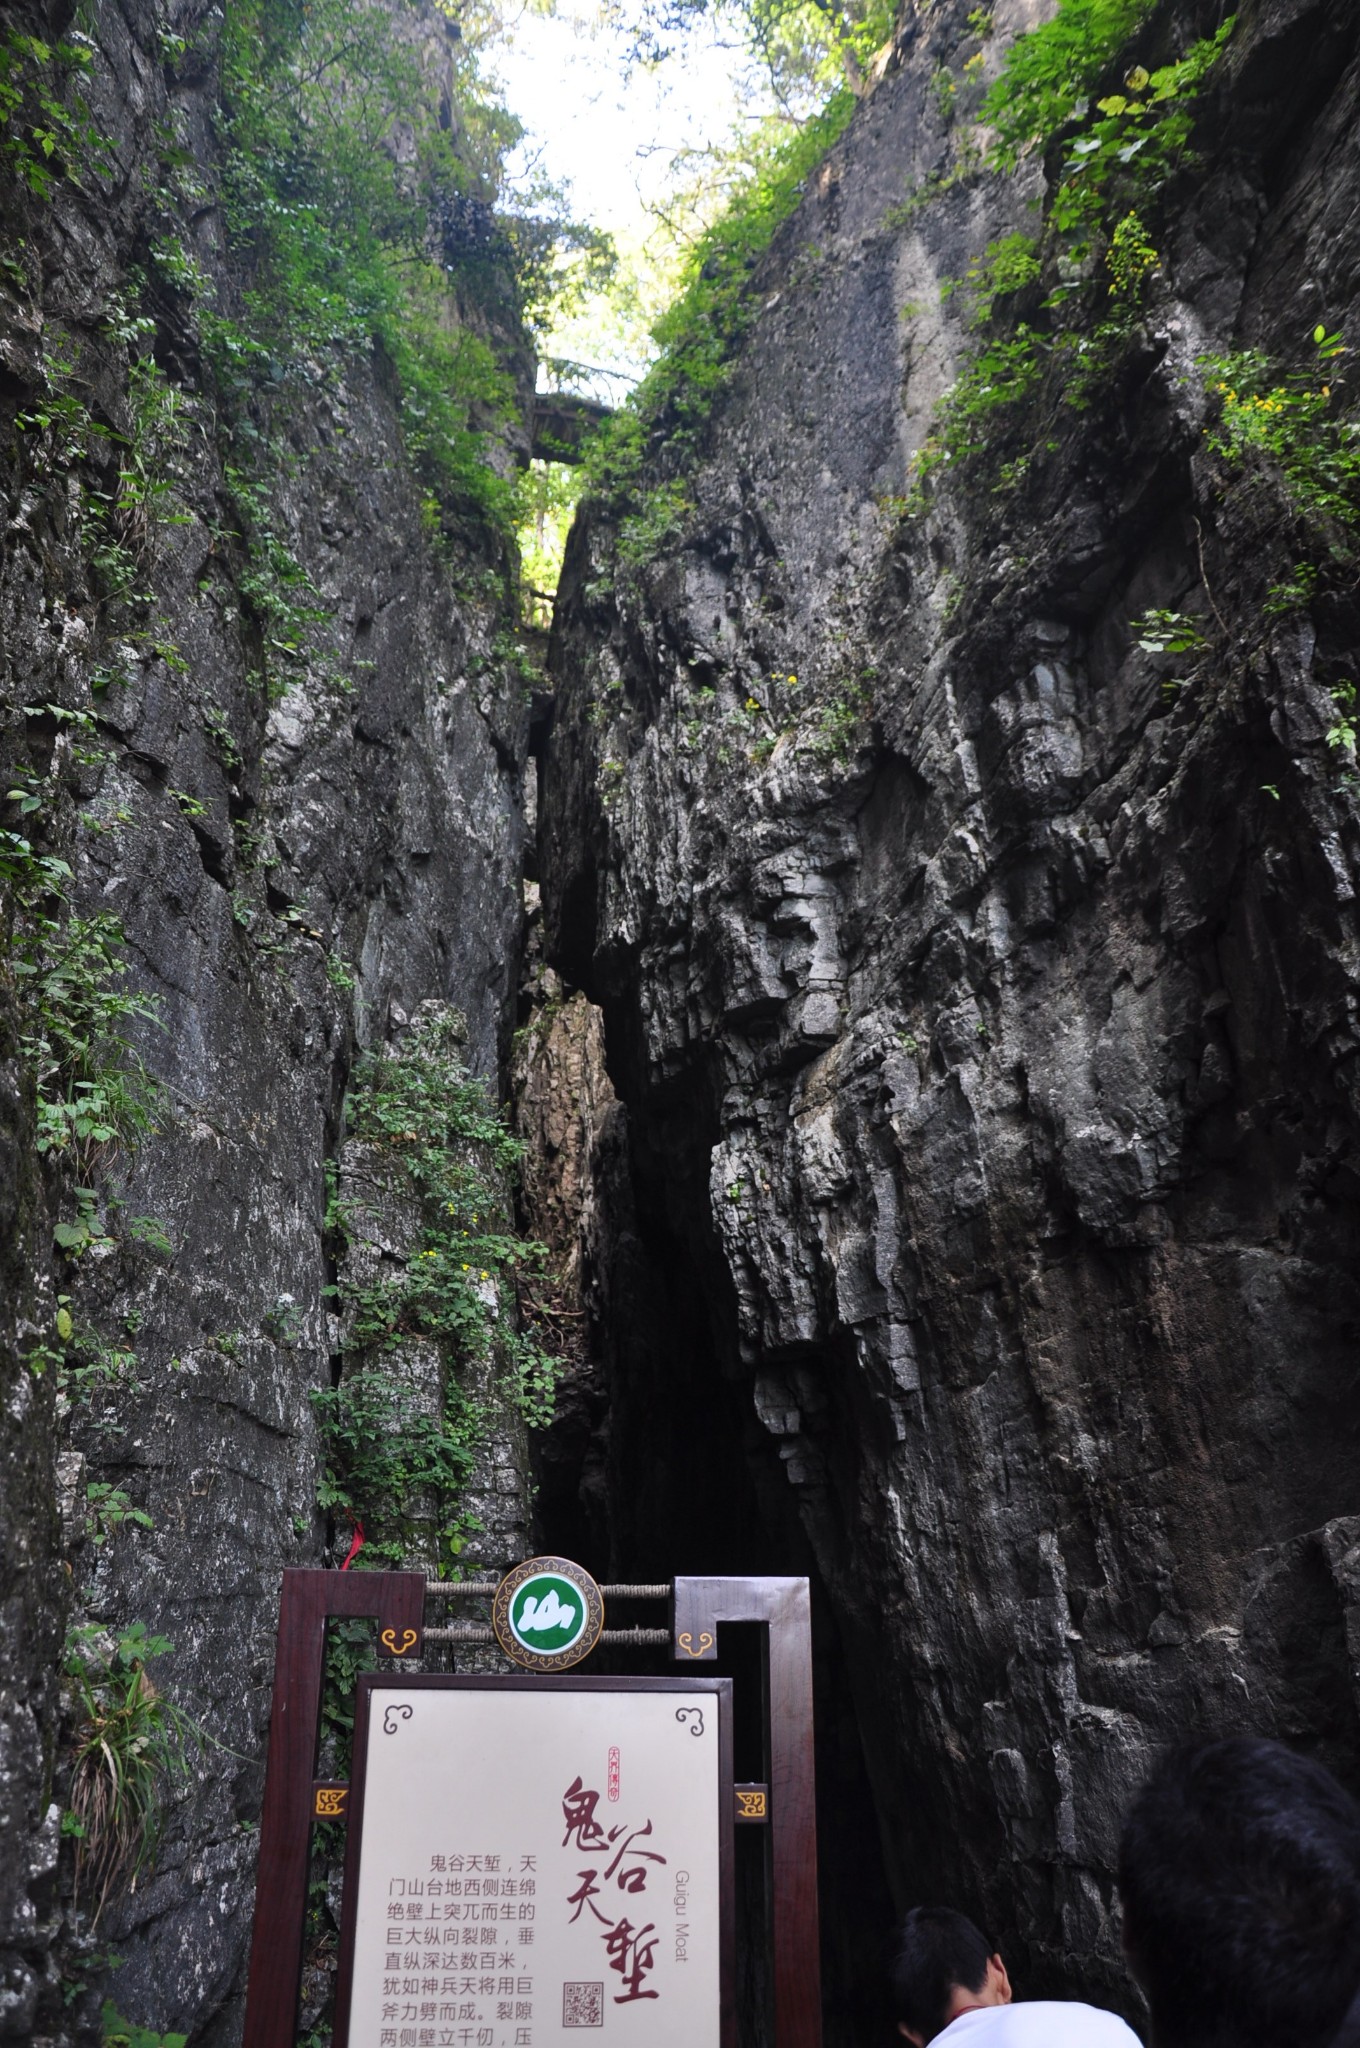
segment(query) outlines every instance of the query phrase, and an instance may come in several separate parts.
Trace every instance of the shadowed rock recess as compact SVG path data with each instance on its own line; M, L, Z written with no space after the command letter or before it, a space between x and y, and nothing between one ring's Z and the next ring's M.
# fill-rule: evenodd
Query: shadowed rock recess
M1290 566L1288 523L1206 447L1207 351L1306 359L1317 322L1360 347L1359 18L1347 0L1248 0L1195 109L1198 162L1161 194L1156 273L1109 369L1076 407L1057 395L1008 481L976 459L903 504L936 401L969 351L968 294L939 288L1052 200L1063 147L1005 180L960 159L952 95L973 52L965 4L911 10L887 68L756 273L757 313L685 477L688 506L645 560L636 539L648 502L585 508L571 542L550 659L558 698L544 776L539 854L548 960L602 1009L615 1106L602 1126L591 1232L608 1506L616 1569L807 1558L824 1594L822 1650L849 1690L896 1900L947 1896L988 1915L1026 1992L1083 1991L1137 2013L1119 1958L1111 1873L1121 1807L1158 1744L1198 1727L1268 1730L1322 1756L1359 1790L1360 1481L1357 1477L1357 840L1353 748L1325 740L1356 646L1354 582L1308 610L1262 603ZM1106 85L1218 28L1223 9L1162 7ZM1174 665L1129 626L1153 610L1195 617L1208 653ZM658 432L645 487L677 475ZM995 9L996 34L1026 25L1019 5Z

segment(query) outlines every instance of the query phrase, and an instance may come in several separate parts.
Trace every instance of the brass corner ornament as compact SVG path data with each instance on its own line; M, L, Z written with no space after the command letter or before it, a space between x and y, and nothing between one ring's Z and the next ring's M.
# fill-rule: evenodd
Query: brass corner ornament
M766 1823L769 1818L769 1789L767 1784L738 1784L734 1786L735 1808L735 1820L740 1823Z
M511 1570L501 1581L493 1598L491 1620L496 1639L508 1658L525 1670L544 1672L563 1671L580 1662L594 1648L603 1627L603 1602L598 1585L583 1569L565 1558L547 1556L530 1559Z
M419 1648L420 1632L412 1627L401 1630L389 1627L382 1630L379 1639L382 1652L395 1658L406 1657Z
M347 1782L323 1781L314 1784L313 1813L315 1819L347 1819L349 1786Z

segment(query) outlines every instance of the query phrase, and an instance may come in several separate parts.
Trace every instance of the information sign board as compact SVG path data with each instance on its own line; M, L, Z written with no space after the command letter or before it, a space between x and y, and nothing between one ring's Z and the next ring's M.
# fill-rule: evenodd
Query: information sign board
M732 1685L728 1679L422 1676L374 1673L360 1678L334 2048L680 2048L732 2048Z

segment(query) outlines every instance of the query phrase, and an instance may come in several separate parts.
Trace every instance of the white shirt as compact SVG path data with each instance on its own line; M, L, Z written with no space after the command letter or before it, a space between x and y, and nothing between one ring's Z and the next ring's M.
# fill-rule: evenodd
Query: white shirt
M960 2015L935 2038L935 2044L947 2044L947 2048L1141 2048L1137 2036L1119 2016L1083 2003L1060 2001L1034 2001L973 2010Z

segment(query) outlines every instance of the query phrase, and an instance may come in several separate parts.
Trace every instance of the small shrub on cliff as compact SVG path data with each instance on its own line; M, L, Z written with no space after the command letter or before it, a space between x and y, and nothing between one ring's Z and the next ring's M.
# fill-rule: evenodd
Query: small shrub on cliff
M1035 284L1041 275L1037 238L1033 235L1015 231L990 243L983 256L972 261L961 283L971 302L970 324L979 329L991 319L997 299ZM941 297L949 296L960 287L959 281L950 281L942 286Z
M617 547L619 559L636 567L655 558L682 530L685 522L694 513L694 500L688 485L678 480L655 486L638 494L628 515L620 522Z
M48 481L54 472L64 472L97 607L97 622L102 635L157 657L180 674L187 669L152 589L152 571L168 529L189 521L180 499L181 463L188 443L192 406L149 353L155 320L134 314L116 294L109 299L97 333L47 320L38 390L15 416L16 446L25 476ZM124 389L114 424L90 410L90 390L107 376L111 360L121 371ZM125 654L116 662L99 663L91 678L92 695L126 679ZM94 736L94 721L88 712L46 705L45 712ZM102 756L85 741L82 765L96 765Z
M75 1629L68 1640L64 1668L73 1721L72 1779L63 1830L75 1843L75 1902L85 1896L96 1922L111 1898L132 1886L153 1861L160 1832L166 1783L187 1770L186 1745L202 1740L195 1723L161 1693L146 1666L171 1651L174 1645L136 1622L115 1639L93 1624Z
M12 25L0 30L0 151L30 192L40 199L48 198L60 177L78 180L84 167L102 168L108 163L108 146L95 128L79 95L78 81L92 66L94 44L81 29L73 29L65 39L53 45Z
M311 1395L326 1447L326 1469L316 1498L324 1511L336 1511L351 1529L367 1524L364 1561L401 1566L409 1554L403 1525L414 1508L438 1516L441 1544L448 1562L457 1556L470 1523L458 1505L473 1471L476 1449L484 1434L486 1420L480 1408L452 1381L445 1389L438 1414L431 1414L420 1390L402 1386L384 1366L358 1368L332 1389L318 1390ZM389 1537L376 1537L371 1526L377 1518L396 1532Z
M1326 743L1354 766L1357 748L1357 687L1347 679L1330 692L1335 717L1326 734Z
M1193 125L1193 102L1234 31L1236 17L1229 17L1215 35L1194 43L1184 56L1150 73L1142 66L1133 66L1123 80L1123 90L1102 97L1067 150L1049 216L1056 233L1084 246L1088 239L1103 236L1109 243L1119 231L1111 226L1127 197L1146 205L1186 162Z
M1202 653L1209 645L1201 621L1192 615L1173 610L1152 608L1131 623L1137 637L1137 644L1143 651L1158 656L1168 654L1180 655Z
M86 919L74 913L62 900L49 897L20 903L14 936L13 969L25 987L27 1018L20 1045L38 1083L38 1152L63 1157L85 1178L108 1149L137 1138L152 1128L158 1093L124 1027L131 1018L160 1021L152 1001L123 987L127 974L124 936L118 921L105 912Z
M1360 418L1344 405L1346 346L1322 323L1313 330L1310 353L1298 364L1280 363L1258 349L1199 359L1217 415L1205 432L1206 447L1223 465L1228 493L1256 495L1265 509L1255 516L1272 530L1262 563L1268 574L1279 563L1276 550L1285 551L1286 570L1275 577L1260 602L1265 621L1307 611L1323 596L1349 598L1360 558ZM1344 678L1332 693L1342 712L1327 734L1327 744L1350 764L1354 753L1353 686Z
M1106 266L1110 274L1110 296L1130 305L1138 300L1148 279L1155 270L1159 260L1157 251L1148 238L1147 232L1138 214L1132 209L1114 228L1106 256Z
M916 459L916 486L908 507L918 511L924 504L923 490L938 471L967 464L987 449L993 437L995 416L1012 414L1041 386L1052 347L1048 337L1023 323L1012 336L987 343L964 369L939 410L932 431Z
M160 1022L156 1002L126 987L128 972L122 926L109 912L80 916L69 900L73 871L58 855L40 852L25 832L0 828L0 888L4 889L0 940L19 1003L19 1049L37 1090L37 1151L67 1172L67 1196L75 1211L55 1225L56 1242L70 1255L80 1252L96 1239L96 1193L88 1183L115 1150L133 1144L153 1127L160 1094L128 1032L132 1020ZM63 768L60 747L47 774L16 768L6 797L30 832L55 806ZM34 719L78 728L94 722L50 706L27 708Z
M1208 446L1236 470L1263 463L1277 478L1292 512L1341 555L1353 552L1350 536L1360 530L1360 423L1339 412L1336 390L1346 349L1338 336L1319 326L1313 334L1313 359L1297 369L1282 369L1260 349L1200 359L1210 392L1219 400L1219 420L1208 436Z
M1002 74L988 92L980 110L980 121L995 132L995 156L1001 168L1013 168L1024 150L1043 145L1083 113L1097 84L1152 9L1155 0L1065 0L1052 19L1017 40L1008 54Z

